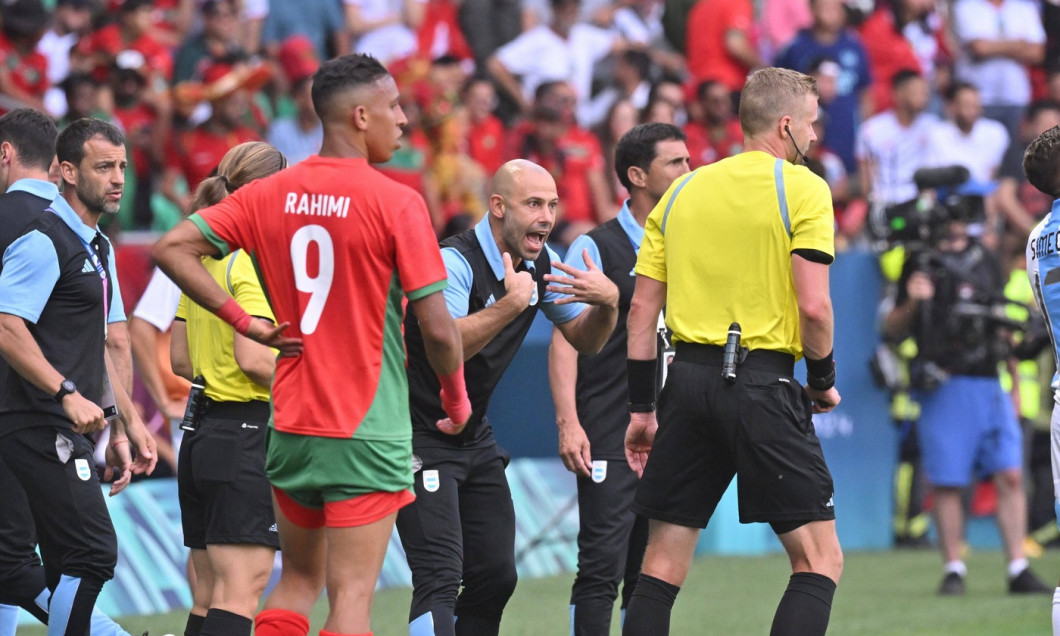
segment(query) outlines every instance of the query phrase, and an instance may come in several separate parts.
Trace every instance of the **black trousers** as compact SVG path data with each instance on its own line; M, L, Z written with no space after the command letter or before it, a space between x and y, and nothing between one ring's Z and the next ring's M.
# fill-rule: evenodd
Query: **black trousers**
M29 510L44 566L47 586L54 591L63 576L79 579L84 583L73 602L66 634L86 634L95 598L104 582L112 578L117 560L117 541L105 502L93 456L93 445L85 437L62 426L37 426L15 430L0 439L0 463L4 464L21 488L0 490L2 526L17 522L26 509L20 507L18 497L22 496ZM15 551L24 549L28 535L23 534ZM4 589L15 581L5 579L0 585Z
M398 512L397 527L411 571L414 589L409 622L416 625L433 624L433 628L415 633L491 635L498 633L501 616L517 582L514 553L515 533L514 507L504 470L509 458L495 445L477 449L439 448L414 448L414 454L423 464L415 476L416 501Z
M625 459L606 460L606 470L601 481L579 476L577 480L580 525L578 536L578 571L572 588L573 632L576 636L609 635L614 602L618 594L618 584L623 582L621 607L625 608L632 593L643 559L648 533L647 519L634 514L631 507L638 480Z
M46 622L47 616L46 612L37 607L35 602L38 596L46 587L44 569L36 551L36 528L25 492L15 476L0 456L0 604L24 607Z

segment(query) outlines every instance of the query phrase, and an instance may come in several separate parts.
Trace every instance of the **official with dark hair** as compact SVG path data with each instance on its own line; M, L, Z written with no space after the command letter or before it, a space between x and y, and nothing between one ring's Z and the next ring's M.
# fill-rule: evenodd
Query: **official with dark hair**
M101 404L115 404L126 413L127 434L139 450L139 471L153 470L152 440L135 417L125 389L126 377L113 365L106 343L107 324L125 321L109 241L96 228L102 215L118 213L126 165L124 140L117 128L99 120L85 119L72 123L55 142L65 191L51 202L48 212L37 216L6 249L0 280L0 448L0 458L24 490L35 524L51 597L48 603L50 633L87 633L96 599L104 582L112 577L117 555L116 539L101 492L93 458L93 443L85 437L106 425ZM44 200L51 192L35 181L23 185L31 195ZM124 472L130 468L127 448L122 459L115 459ZM52 162L38 153L36 168L43 169ZM126 434L116 426L118 441Z
M17 109L0 117L0 188L6 192L0 198L0 250L4 250L17 238L24 227L38 218L59 194L56 185L48 180L50 168L54 160L56 127L47 115L31 109ZM48 587L46 574L36 551L37 542L35 526L27 497L17 479L0 458L0 603L9 604L0 608L0 636L14 635L18 607L22 607L41 622L48 624L51 591ZM92 615L92 631L94 635L125 634L123 630L98 609ZM110 450L128 445L128 439L121 431L111 430L109 438ZM112 488L111 494L119 493L129 481L132 472L124 472ZM122 314L113 312L107 320L124 319Z
M653 123L635 126L619 140L614 154L617 176L630 195L616 217L574 240L564 262L574 269L587 270L585 255L619 288L617 327L603 348L597 354L579 354L565 339L559 329L554 329L549 354L549 376L559 436L559 454L568 470L577 475L579 520L578 569L571 593L572 631L576 636L608 635L619 582L623 582L621 607L624 611L634 588L647 539L647 520L633 514L631 506L638 479L624 458L624 439L629 401L625 369L626 345L626 320L634 288L634 268L644 233L644 222L673 181L689 172L690 157L682 130L669 124Z
M771 635L813 636L825 634L843 559L835 529L832 480L812 425L812 413L828 412L839 403L832 354L833 321L827 270L833 259L833 214L828 184L796 162L816 138L812 127L818 112L816 82L810 77L790 70L766 67L749 76L741 96L739 114L747 150L676 180L648 217L636 267L637 279L628 319L628 375L631 418L626 437L626 459L642 478L632 508L651 520L645 560L625 618L623 634L653 636L669 633L669 614L690 565L701 527L705 527L734 476L738 475L740 522L769 522L788 554L793 573L773 620ZM655 412L656 336L658 316L664 305L677 350ZM804 389L792 374L797 356L806 358L808 386ZM747 354L727 345L737 322Z

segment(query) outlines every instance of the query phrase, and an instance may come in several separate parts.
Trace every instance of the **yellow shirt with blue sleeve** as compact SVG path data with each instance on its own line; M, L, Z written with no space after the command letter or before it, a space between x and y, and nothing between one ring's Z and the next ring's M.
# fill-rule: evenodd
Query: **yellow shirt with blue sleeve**
M794 250L812 250L834 260L834 217L830 191L825 181L806 169L760 151L749 151L700 168L674 182L648 217L635 273L667 284L666 323L678 342L724 345L730 322L741 324L743 347L787 352L799 358L802 354L798 307L792 278L791 255Z

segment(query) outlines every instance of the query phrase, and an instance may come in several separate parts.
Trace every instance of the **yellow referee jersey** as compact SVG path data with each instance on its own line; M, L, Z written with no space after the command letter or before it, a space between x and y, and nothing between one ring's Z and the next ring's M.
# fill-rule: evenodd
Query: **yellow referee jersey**
M211 312L198 305L182 294L178 305L177 318L186 320L189 354L195 375L203 375L206 383L205 394L213 400L227 402L270 401L270 389L259 385L246 376L236 363L234 352L234 329ZM274 320L273 313L263 291L251 258L241 249L221 259L203 258L203 264L217 283L231 295L250 315Z
M801 358L802 350L798 310L792 278L791 251L808 248L834 256L834 219L830 191L826 182L802 166L796 166L761 151L749 151L700 168L674 182L648 218L635 272L667 284L666 321L676 341L724 345L730 323L737 322L742 326L742 346L786 352Z

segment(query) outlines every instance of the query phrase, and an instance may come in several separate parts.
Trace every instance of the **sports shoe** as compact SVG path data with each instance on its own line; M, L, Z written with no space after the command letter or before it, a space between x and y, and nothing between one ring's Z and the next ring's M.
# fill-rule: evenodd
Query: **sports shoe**
M939 585L938 594L944 596L957 596L965 594L965 584L964 577L956 572L947 572Z
M1009 580L1008 588L1009 594L1052 594L1054 589L1041 581L1028 566L1019 575Z

